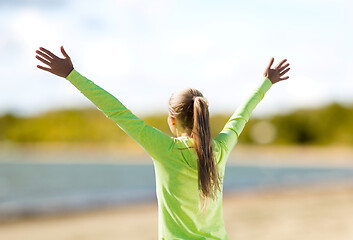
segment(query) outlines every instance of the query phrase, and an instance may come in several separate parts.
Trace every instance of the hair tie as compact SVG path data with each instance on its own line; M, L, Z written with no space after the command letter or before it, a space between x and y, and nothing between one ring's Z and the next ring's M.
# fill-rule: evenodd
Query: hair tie
M202 98L199 96L193 96L193 100L195 100L197 98Z

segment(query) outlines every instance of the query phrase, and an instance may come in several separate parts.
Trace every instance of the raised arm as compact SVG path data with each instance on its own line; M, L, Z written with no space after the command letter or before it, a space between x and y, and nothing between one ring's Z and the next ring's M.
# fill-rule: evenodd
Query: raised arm
M285 80L289 78L288 76L284 77L282 76L285 74L291 69L288 68L289 64L284 64L287 60L285 59L280 62L275 68L271 68L274 61L273 57L264 72L264 78L260 85L251 93L248 97L236 110L230 118L221 132L217 136L215 140L220 146L223 149L222 154L228 155L232 150L236 144L241 133L249 119L253 110L254 110L257 105L263 98L266 92L270 89L272 85L280 81Z
M50 68L39 66L36 67L67 79L100 110L109 118L121 127L121 129L141 145L152 158L159 160L165 154L167 154L173 143L173 139L159 130L146 124L129 110L116 98L90 80L84 77L75 70L69 57L66 53L63 47L61 47L61 51L65 58L59 58L46 49L42 48L36 51L37 55L36 58L50 67Z

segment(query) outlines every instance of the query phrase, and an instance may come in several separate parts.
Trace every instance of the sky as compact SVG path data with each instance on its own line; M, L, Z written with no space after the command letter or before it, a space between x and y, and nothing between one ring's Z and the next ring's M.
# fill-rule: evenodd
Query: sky
M353 81L351 72L353 67L353 27L352 1L346 0L270 0L266 1L254 0L245 1L223 0L219 1L153 0L103 0L97 1L81 0L0 0L0 115L10 113L22 116L30 116L57 109L68 108L95 107L67 80L36 68L37 64L44 65L35 58L35 50L42 46L61 57L60 46L64 46L72 60L76 70L115 96L128 108L138 116L167 112L168 100L171 94L181 88L190 87L199 89L208 100L211 114L231 113L263 79L263 72L271 57L275 57L275 64L286 57L291 65L288 80L275 84L255 110L254 115L262 116L286 113L296 109L318 107L334 102L353 104Z

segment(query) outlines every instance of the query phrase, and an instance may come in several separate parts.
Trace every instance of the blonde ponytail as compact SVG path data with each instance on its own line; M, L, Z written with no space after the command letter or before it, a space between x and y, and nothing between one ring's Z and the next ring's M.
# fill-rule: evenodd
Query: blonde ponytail
M215 199L217 195L217 191L220 190L220 186L218 170L215 163L213 153L209 119L208 103L199 90L191 88L183 89L179 92L173 94L169 101L169 114L173 117L177 118L181 123L182 127L187 131L189 136L193 138L195 149L198 161L198 186L200 199L204 199L203 211L206 207L206 201L208 198Z
M219 176L214 159L212 145L211 133L210 129L208 103L206 99L202 97L194 97L194 109L193 118L194 120L192 133L192 137L194 140L194 145L195 149L198 159L198 184L200 192L200 196L205 199L206 198L216 199L216 191L220 189Z

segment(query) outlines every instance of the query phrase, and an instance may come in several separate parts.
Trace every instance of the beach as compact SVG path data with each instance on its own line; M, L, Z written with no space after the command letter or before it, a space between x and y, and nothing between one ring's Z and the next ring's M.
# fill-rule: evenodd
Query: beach
M227 231L230 239L247 240L251 239L272 240L295 240L299 239L318 240L348 240L353 239L353 185L335 185L299 187L289 189L275 189L253 193L227 194L224 198L224 218ZM80 240L143 239L150 240L157 239L157 225L158 219L156 202L145 203L115 208L108 208L58 216L49 216L4 223L0 224L0 239L13 240L33 239L38 240Z
M240 240L295 240L299 239L318 240L353 240L353 182L343 180L324 183L316 183L264 188L253 191L229 192L225 193L223 209L225 223L229 239ZM79 240L144 239L148 240L157 239L158 229L158 213L156 200L119 205L106 205L80 211L67 211L62 213L24 216L0 222L0 239L9 240ZM114 144L102 146L54 145L30 145L19 148L8 146L0 151L2 159L9 160L16 162L20 160L21 164L41 163L39 164L71 163L71 161L87 163L96 163L98 159L108 163L124 163L127 159L129 164L136 164L136 166L147 166L151 161L147 154L135 144L122 150ZM307 167L314 166L350 168L353 166L352 149L345 147L284 147L276 148L266 147L238 146L231 154L229 165L235 164L240 168L242 164L258 166L300 166ZM71 170L71 165L64 164L60 167L68 166ZM111 169L111 165L107 164L105 168ZM87 165L77 166L78 170ZM269 178L275 172L269 172ZM43 172L48 172L49 168Z

